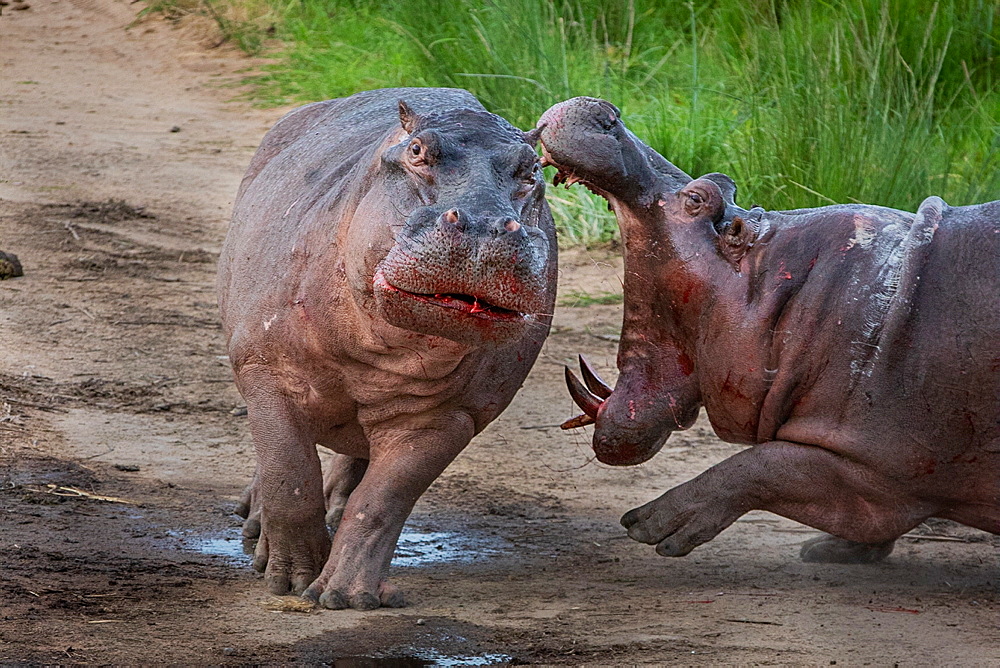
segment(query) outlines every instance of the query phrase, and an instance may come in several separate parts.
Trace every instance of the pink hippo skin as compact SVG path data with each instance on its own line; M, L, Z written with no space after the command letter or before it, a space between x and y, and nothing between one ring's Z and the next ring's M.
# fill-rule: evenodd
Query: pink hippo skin
M468 92L451 89L388 89L309 105L290 112L267 133L242 182L218 271L219 304L236 383L245 400L258 463L254 479L239 506L248 536L259 535L254 562L272 593L299 592L328 608L400 606L403 596L385 580L398 536L416 500L474 436L504 410L527 375L547 334L554 301L557 246L535 147L536 133L524 133L484 109ZM316 443L339 452L324 484ZM331 544L324 517L336 526Z
M720 173L693 180L631 134L610 102L577 97L550 108L540 121L544 160L560 169L555 182L581 183L607 199L616 214L624 245L624 317L617 363L620 373L613 392L584 367L584 385L567 371L572 393L586 413L566 425L596 424L592 445L599 460L612 465L636 465L654 456L672 431L689 428L703 405L717 434L726 441L754 445L621 518L631 537L667 556L684 556L754 508L770 511L833 534L805 544L801 554L807 561L872 562L887 556L895 539L929 517L947 518L997 534L1000 526L1000 202L955 208L932 196L914 214L876 206L845 205L781 212L736 207L734 182Z

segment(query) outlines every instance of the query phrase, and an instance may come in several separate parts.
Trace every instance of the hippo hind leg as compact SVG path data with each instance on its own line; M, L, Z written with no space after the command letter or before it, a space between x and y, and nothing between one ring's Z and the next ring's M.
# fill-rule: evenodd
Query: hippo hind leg
M340 523L350 495L356 488L363 478L368 466L368 460L334 453L328 460L324 473L324 493L326 500L326 510L325 522L332 531L336 531Z
M800 552L800 557L804 562L817 563L860 564L871 564L881 562L893 551L895 540L873 543L865 543L847 540L831 535L822 535L805 542L802 546Z
M241 494L233 512L244 520L242 531L243 538L252 540L259 538L261 529L260 520L261 513L259 496L257 492L257 473Z

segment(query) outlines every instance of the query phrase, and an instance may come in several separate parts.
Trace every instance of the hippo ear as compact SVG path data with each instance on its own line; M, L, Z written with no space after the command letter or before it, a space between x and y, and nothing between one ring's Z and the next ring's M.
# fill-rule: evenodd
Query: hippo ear
M718 238L719 251L734 267L739 272L739 263L751 248L758 237L759 225L737 214L723 229Z
M545 124L540 124L539 126L529 131L523 133L524 141L533 147L536 147L542 132L545 128Z
M737 187L733 179L727 175L720 173L709 173L699 178L712 181L718 186L723 197L724 203L728 206L734 206L737 191Z
M408 133L412 133L419 119L419 117L405 101L401 99L398 102L398 107L401 127Z

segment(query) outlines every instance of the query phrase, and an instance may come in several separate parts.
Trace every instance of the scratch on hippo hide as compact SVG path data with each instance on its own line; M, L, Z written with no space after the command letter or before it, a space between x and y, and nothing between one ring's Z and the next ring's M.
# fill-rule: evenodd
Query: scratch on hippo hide
M849 239L847 244L843 250L849 250L857 245L862 249L866 250L870 248L876 236L875 228L872 222L863 215L855 215L854 220L855 234Z
M857 383L861 376L869 377L874 370L883 342L891 342L897 330L905 323L913 295L920 277L919 270L925 260L931 242L947 205L939 197L929 197L922 203L912 221L904 219L887 226L877 236L872 250L873 264L879 268L876 279L869 288L869 299L864 309L860 340L853 341L857 352L851 362L852 375ZM856 271L863 271L863 264Z

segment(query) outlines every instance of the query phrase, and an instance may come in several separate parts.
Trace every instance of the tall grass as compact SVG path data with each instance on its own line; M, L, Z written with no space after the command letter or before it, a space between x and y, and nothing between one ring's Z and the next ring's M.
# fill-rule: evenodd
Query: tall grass
M407 85L458 86L472 91L489 109L526 128L552 103L578 94L605 97L621 107L632 130L692 176L711 171L727 171L740 185L740 201L775 208L793 208L837 202L860 201L913 210L926 195L937 194L956 205L1000 197L1000 5L990 0L830 0L814 3L801 0L701 1L635 0L214 0L212 6L256 6L277 17L277 63L257 84L263 101L305 101L347 95L366 88ZM588 244L613 238L615 224L603 205L582 190L560 191L551 198L564 243Z

